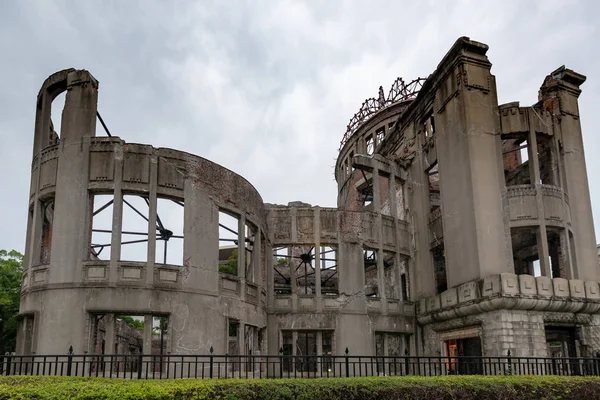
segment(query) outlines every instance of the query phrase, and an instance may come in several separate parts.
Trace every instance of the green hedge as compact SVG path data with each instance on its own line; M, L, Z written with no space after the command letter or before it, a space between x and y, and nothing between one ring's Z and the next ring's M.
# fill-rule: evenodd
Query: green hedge
M0 377L0 400L11 399L219 399L227 400L246 399L319 399L323 400L342 399L369 400L382 399L428 399L443 400L447 399L480 400L559 399L563 400L574 399L580 400L600 398L600 378L571 377L507 376L497 377L456 376L431 378L421 377L396 377L308 379L258 380L135 380L93 378L41 377Z

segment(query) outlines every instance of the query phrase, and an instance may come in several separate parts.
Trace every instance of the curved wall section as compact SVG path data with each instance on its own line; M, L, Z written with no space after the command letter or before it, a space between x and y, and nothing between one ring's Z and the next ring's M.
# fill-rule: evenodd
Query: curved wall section
M97 82L85 71L65 70L50 77L40 91L36 129L36 150L33 158L26 254L20 314L23 322L17 351L21 353L64 354L72 345L74 353L96 353L99 349L100 319L104 337L103 352L110 354L120 351L117 317L133 316L144 322L143 349L150 355L156 318L168 319L164 352L176 354L207 353L212 346L217 355L231 351L231 326L237 327L236 345L252 351L264 345L257 339L266 325L265 254L272 252L266 233L266 212L261 196L249 182L226 168L197 156L175 150L128 143L116 137L95 137ZM219 272L223 259L221 242L222 214L235 221L237 225L229 228L238 235L227 242L238 249L236 276ZM60 135L52 131L49 108L57 90L69 86ZM180 215L179 226L167 226L169 209ZM129 214L136 218L131 228L127 219ZM142 245L130 252L129 245ZM161 209L163 203L172 208Z

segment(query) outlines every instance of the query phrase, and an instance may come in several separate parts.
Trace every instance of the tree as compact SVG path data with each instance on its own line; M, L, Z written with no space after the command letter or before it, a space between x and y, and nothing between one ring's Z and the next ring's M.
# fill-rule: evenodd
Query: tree
M233 251L226 264L219 265L219 272L229 274L236 276L237 276L238 253L237 249L233 250Z
M144 321L140 320L141 319L136 319L131 316L118 316L117 319L119 319L125 322L128 326L141 332L143 332L144 328Z
M23 255L15 250L8 252L5 250L0 250L0 354L10 351L15 351L16 347L16 337L18 324L17 317L19 312L20 296L22 277L22 273Z

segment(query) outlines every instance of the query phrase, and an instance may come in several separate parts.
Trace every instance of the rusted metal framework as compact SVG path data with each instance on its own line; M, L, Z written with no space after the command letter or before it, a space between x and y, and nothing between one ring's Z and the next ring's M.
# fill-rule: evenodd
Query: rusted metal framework
M412 81L407 84L400 76L392 85L386 98L382 87L380 85L378 98L369 98L364 101L360 109L352 118L347 126L347 129L340 144L340 150L361 125L372 117L376 113L389 106L396 103L415 99L426 78L418 78Z

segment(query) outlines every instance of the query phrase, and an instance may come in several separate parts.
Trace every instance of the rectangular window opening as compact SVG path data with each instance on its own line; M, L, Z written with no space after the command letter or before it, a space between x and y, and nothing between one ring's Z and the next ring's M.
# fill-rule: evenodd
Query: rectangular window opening
M144 316L140 315L115 315L115 341L114 339L115 348L112 354L127 355L136 355L143 354L143 343L144 321ZM137 363L130 362L132 363L124 363L118 366L119 370L123 372L129 372L133 370L137 371ZM108 352L108 348L104 350Z
M385 137L385 126L376 130L376 138L377 146L379 146L382 142Z
M114 197L112 194L108 195L100 194L90 194L90 209L91 227L89 260L110 260L111 252L112 229L113 215Z
M273 249L273 268L274 290L275 295L287 295L291 294L291 279L290 268L292 257L292 252L290 247L277 247Z
M219 210L219 272L235 276L238 276L238 267L239 219L238 217L226 212L223 210Z
M507 186L522 185L527 185L531 184L530 170L527 135L520 135L517 137L502 138L502 153L505 178L505 182Z
M166 264L179 266L183 266L184 224L184 202L177 200L173 200L165 198L157 198L157 205L156 249L155 258L155 262L159 264Z
M363 257L365 280L365 294L367 297L376 298L380 297L379 289L378 285L377 266L377 254L375 250L367 248L363 249Z
M40 259L40 264L45 265L50 264L51 256L52 238L53 228L54 206L54 199L50 199L42 202L41 206L43 215L42 234L41 240Z
M324 296L334 296L339 293L338 282L338 256L337 247L331 246L321 246L320 251L321 294Z
M387 299L394 300L399 300L401 296L400 289L398 285L398 270L395 264L395 253L388 252L384 252L383 255L384 273L384 277L383 281L385 286L384 288L385 294Z
M168 335L169 316L153 316L152 323L152 354L166 354Z
M366 140L366 147L367 153L368 155L372 155L374 154L375 146L375 142L373 136L369 136Z
M445 256L444 245L442 244L437 246L431 250L433 258L434 267L436 282L436 289L438 294L442 293L448 289L447 280L447 276L445 260Z
M62 116L66 102L66 97L67 91L64 91L55 97L52 102L50 111L51 115L50 120L47 145L42 146L44 147L51 146L58 144L60 140L62 125Z
M122 218L121 245L121 253L120 260L124 261L147 262L148 231L149 213L149 202L148 198L140 195L123 195Z
M256 254L254 250L254 245L256 238L257 227L251 223L247 222L245 228L245 248L246 256L245 254L246 267L245 276L247 281L252 282L256 282L256 259L255 261Z
M428 171L429 198L430 202L430 213L440 208L441 204L440 185L439 171L437 161Z
M536 231L536 227L524 227L522 228L511 228L511 239L513 254L513 259L515 274L519 275L524 274L537 277L542 275L538 247Z

